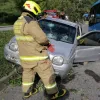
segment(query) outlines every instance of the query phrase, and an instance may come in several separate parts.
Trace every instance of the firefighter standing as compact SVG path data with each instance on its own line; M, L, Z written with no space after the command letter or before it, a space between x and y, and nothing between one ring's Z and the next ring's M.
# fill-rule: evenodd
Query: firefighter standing
M50 100L54 99L58 99L57 98L65 95L66 93L66 89L62 89L58 90L56 82L55 83L54 71L52 67L52 65L49 59L48 58L47 48L49 44L49 40L47 38L45 34L39 26L37 20L36 21L37 16L41 13L41 10L38 4L32 1L26 1L23 6L23 10L22 14L14 24L14 31L18 45L19 49L19 55L21 63L21 65L23 68L22 85L22 90L24 94L24 99L28 98L33 94L35 94L39 91L34 87L33 87L35 75L37 72L38 74L42 80L44 84L46 91L47 95L50 99Z

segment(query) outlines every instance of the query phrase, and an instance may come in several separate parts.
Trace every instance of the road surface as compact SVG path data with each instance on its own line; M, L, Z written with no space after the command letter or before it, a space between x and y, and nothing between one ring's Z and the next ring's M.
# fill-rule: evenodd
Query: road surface
M63 86L65 86L67 90L68 88L69 94L70 95L66 98L60 100L100 100L100 63L99 61L97 62L93 62L86 64L88 65L82 66L84 65L80 65L77 67L73 67L73 71L69 76L66 80L63 81ZM22 100L22 96L21 87L19 86L14 87L12 86L8 86L8 87L1 91L0 94L0 100ZM29 99L26 100L44 100L43 92L42 91L37 94L33 96Z
M11 30L14 28L11 26L0 26L0 31L4 31Z

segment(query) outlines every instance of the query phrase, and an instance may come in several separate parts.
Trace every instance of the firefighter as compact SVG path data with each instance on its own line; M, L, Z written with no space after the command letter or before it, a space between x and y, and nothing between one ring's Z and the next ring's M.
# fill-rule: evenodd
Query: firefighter
M64 20L67 19L65 17L65 13L66 12L62 11L60 13L60 18Z
M45 11L44 13L43 11L41 19L44 19L48 17L48 15Z
M26 1L23 6L22 14L21 15L18 19L14 24L14 34L15 34L18 45L19 50L19 54L21 65L23 69L22 82L22 87L23 95L24 93L23 99L27 99L28 98L32 95L36 94L38 92L37 88L34 87L34 82L35 74L38 73L38 74L42 80L43 81L47 96L48 96L50 100L53 100L63 96L66 94L66 89L58 89L57 85L55 81L55 77L53 68L52 67L51 61L49 59L47 51L47 46L48 48L50 43L49 41L45 34L39 26L39 25L36 18L41 12L41 10L38 4L33 1Z

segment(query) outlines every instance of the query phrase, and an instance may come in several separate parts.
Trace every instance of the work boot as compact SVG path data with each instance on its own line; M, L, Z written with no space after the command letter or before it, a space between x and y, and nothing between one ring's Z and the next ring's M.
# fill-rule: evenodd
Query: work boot
M35 89L32 89L32 91L24 93L24 95L23 100L25 100L32 96L32 95L36 95L34 94L38 93L38 89L37 88L33 88Z
M47 96L47 98L45 99L50 100L58 100L60 98L65 96L67 92L67 90L65 89L60 89L57 93L50 95L46 94Z

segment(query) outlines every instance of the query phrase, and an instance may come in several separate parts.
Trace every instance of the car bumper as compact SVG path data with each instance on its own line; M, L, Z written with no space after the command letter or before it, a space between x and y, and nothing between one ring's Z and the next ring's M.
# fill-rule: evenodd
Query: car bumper
M6 43L4 50L4 55L5 59L15 64L20 65L19 55L18 51L16 52L13 51L9 49L9 45L7 44ZM61 79L64 79L68 73L72 66L72 64L64 64L61 66L56 65L52 64L56 75L61 77Z
M58 66L53 64L53 69L54 67L55 73L56 75L61 77L61 79L67 78L66 77L69 71L72 67L72 64L63 64L62 66Z

